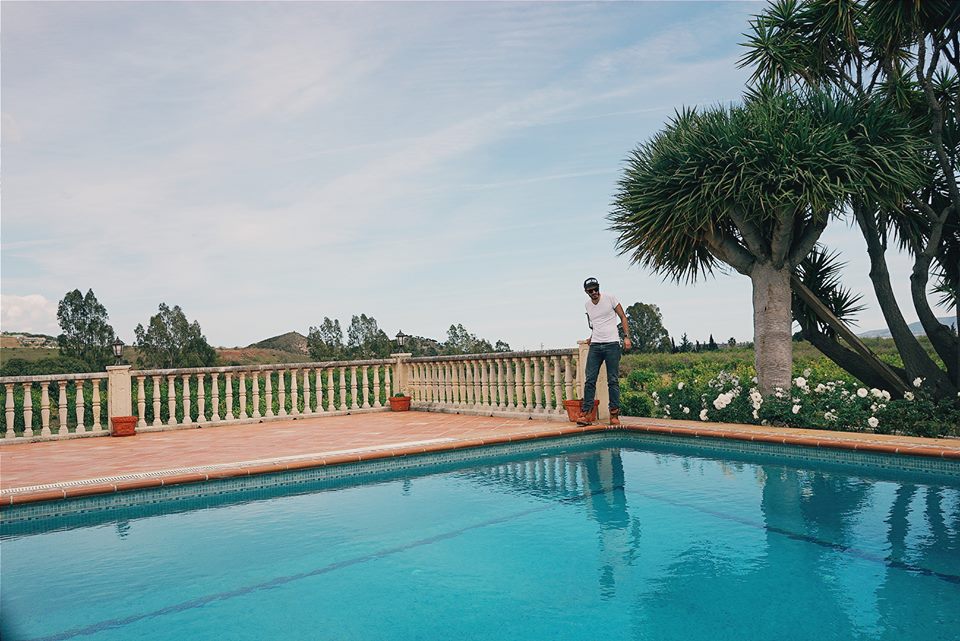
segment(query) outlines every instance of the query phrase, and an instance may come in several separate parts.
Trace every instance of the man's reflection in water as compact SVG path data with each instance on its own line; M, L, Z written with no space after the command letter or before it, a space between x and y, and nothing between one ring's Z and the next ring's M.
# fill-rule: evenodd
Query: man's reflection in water
M599 538L601 566L599 580L602 598L612 598L615 594L617 579L622 577L632 563L640 534L639 520L629 518L624 483L624 471L620 450L611 448L579 460L585 483L586 503L589 514L599 523Z

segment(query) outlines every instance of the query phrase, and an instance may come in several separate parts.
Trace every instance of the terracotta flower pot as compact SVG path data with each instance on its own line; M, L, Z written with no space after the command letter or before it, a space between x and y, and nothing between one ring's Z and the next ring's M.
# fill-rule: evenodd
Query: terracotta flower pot
M582 399L569 399L564 401L564 406L568 414L568 417L571 422L576 422L578 416L581 410ZM599 400L594 399L594 408L588 417L591 422L596 421L599 404Z
M132 436L136 434L136 424L138 420L136 416L117 416L111 418L111 436Z
M399 397L394 396L389 398L390 406L392 411L409 411L410 409L411 397L407 396Z

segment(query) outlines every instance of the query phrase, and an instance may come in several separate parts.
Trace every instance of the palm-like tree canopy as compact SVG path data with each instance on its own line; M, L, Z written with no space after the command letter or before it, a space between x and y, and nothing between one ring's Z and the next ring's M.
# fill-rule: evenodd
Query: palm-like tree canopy
M856 103L820 92L786 93L765 87L748 96L743 105L704 110L686 109L676 115L662 131L630 154L610 216L611 228L619 234L617 248L637 263L678 280L691 280L713 270L719 260L748 275L759 260L778 269L794 267L811 251L831 216L839 215L853 195L870 202L896 204L923 180L922 142L902 116L878 101Z

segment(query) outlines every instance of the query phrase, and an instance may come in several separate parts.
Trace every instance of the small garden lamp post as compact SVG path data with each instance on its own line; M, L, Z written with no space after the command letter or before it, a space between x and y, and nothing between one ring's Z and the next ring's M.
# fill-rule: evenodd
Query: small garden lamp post
M120 366L124 342L117 336L111 345L116 360L115 364Z
M407 358L411 355L407 353L393 354L397 359L395 367L397 390L388 400L392 411L409 411L412 398L406 394L407 376L407 366L403 359ZM405 341L409 336L405 334L400 330L395 337L398 347L402 352Z
M403 349L402 348L406 339L409 335L404 334L401 329L396 336L396 340L399 348Z

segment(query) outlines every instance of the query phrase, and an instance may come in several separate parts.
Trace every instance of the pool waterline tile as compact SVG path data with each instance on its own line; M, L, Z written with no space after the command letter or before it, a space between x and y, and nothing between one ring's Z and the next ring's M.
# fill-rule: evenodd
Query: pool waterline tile
M882 435L771 428L650 419L626 419L622 429L599 425L584 427L552 421L412 412L293 420L283 423L209 427L204 429L142 434L132 439L82 439L57 443L24 444L0 449L4 477L0 481L0 505L62 499L81 493L116 492L325 467L340 467L390 459L395 466L398 459L587 434L641 434L649 438L660 436L714 446L720 442L742 452L749 445L772 454L780 447L802 448L819 459L848 460L834 453L882 456L893 460L880 465L908 469L929 469L948 474L960 468L960 440L893 437ZM275 439L276 429L295 428L297 438ZM196 464L175 466L182 461Z

